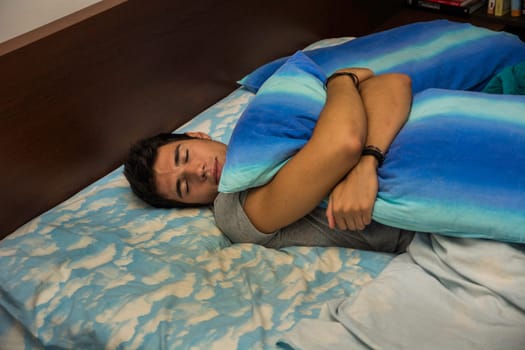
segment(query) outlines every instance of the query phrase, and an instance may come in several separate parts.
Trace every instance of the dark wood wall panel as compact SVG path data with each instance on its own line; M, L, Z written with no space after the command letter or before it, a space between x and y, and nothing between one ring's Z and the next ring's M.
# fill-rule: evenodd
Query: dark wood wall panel
M136 139L163 131L171 131L236 88L235 81L254 68L270 59L291 53L320 38L348 35L362 35L370 32L403 6L403 1L384 1L384 6L373 5L366 1L226 1L194 0L189 2L172 0L131 0L63 30L0 57L0 131L0 164L0 237L7 235L20 225L54 206L120 165L130 144Z

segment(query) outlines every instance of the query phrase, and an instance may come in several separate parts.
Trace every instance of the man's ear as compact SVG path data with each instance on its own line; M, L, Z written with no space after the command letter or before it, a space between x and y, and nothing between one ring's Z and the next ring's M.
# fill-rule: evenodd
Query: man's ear
M185 134L191 137L208 140L211 140L211 137L207 134L203 132L186 132Z

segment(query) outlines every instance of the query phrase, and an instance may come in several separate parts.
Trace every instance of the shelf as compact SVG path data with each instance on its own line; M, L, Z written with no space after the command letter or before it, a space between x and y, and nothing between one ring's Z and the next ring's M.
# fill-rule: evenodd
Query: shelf
M388 29L397 26L418 21L432 20L439 18L462 22L469 22L475 25L498 31L506 31L515 34L525 41L525 16L516 17L512 17L510 13L504 16L490 16L486 14L486 6L484 6L473 13L469 15L452 15L438 10L419 8L415 8L407 4L404 9L397 13L381 26L380 30Z
M525 29L525 16L516 17L512 17L509 13L503 16L487 15L486 10L487 12L486 5L480 9L472 14L471 17L474 18L485 21L489 21L495 23L501 24L512 27L516 28Z
M482 18L473 17L474 14L468 16L464 15L458 16L456 15L452 15L437 11L428 9L418 9L407 5L405 8L398 12L380 26L377 30L384 30L393 28L398 26L420 21L426 21L438 19L445 19L462 22L467 22L490 29L498 31L505 30L505 24L494 21L489 21Z

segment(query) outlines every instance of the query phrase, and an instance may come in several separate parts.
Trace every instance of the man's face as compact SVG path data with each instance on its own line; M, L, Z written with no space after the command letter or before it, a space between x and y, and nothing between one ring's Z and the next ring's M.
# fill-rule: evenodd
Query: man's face
M154 164L153 169L157 191L162 197L189 204L212 204L218 193L218 186L226 156L226 145L210 139L205 134L197 133L190 136L199 137L198 139L180 140L159 147L157 151L157 158Z

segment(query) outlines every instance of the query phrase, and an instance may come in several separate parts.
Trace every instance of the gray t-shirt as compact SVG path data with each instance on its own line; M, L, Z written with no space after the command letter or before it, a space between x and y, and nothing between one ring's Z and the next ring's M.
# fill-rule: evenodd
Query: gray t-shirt
M380 224L374 221L361 231L353 231L334 229L329 228L324 209L316 208L312 212L296 222L278 231L268 234L263 233L257 230L250 221L243 209L243 205L247 191L237 193L219 193L214 202L214 212L216 223L223 233L234 243L254 243L277 249L289 246L334 246L394 253L404 252L414 236L414 232L402 230Z

